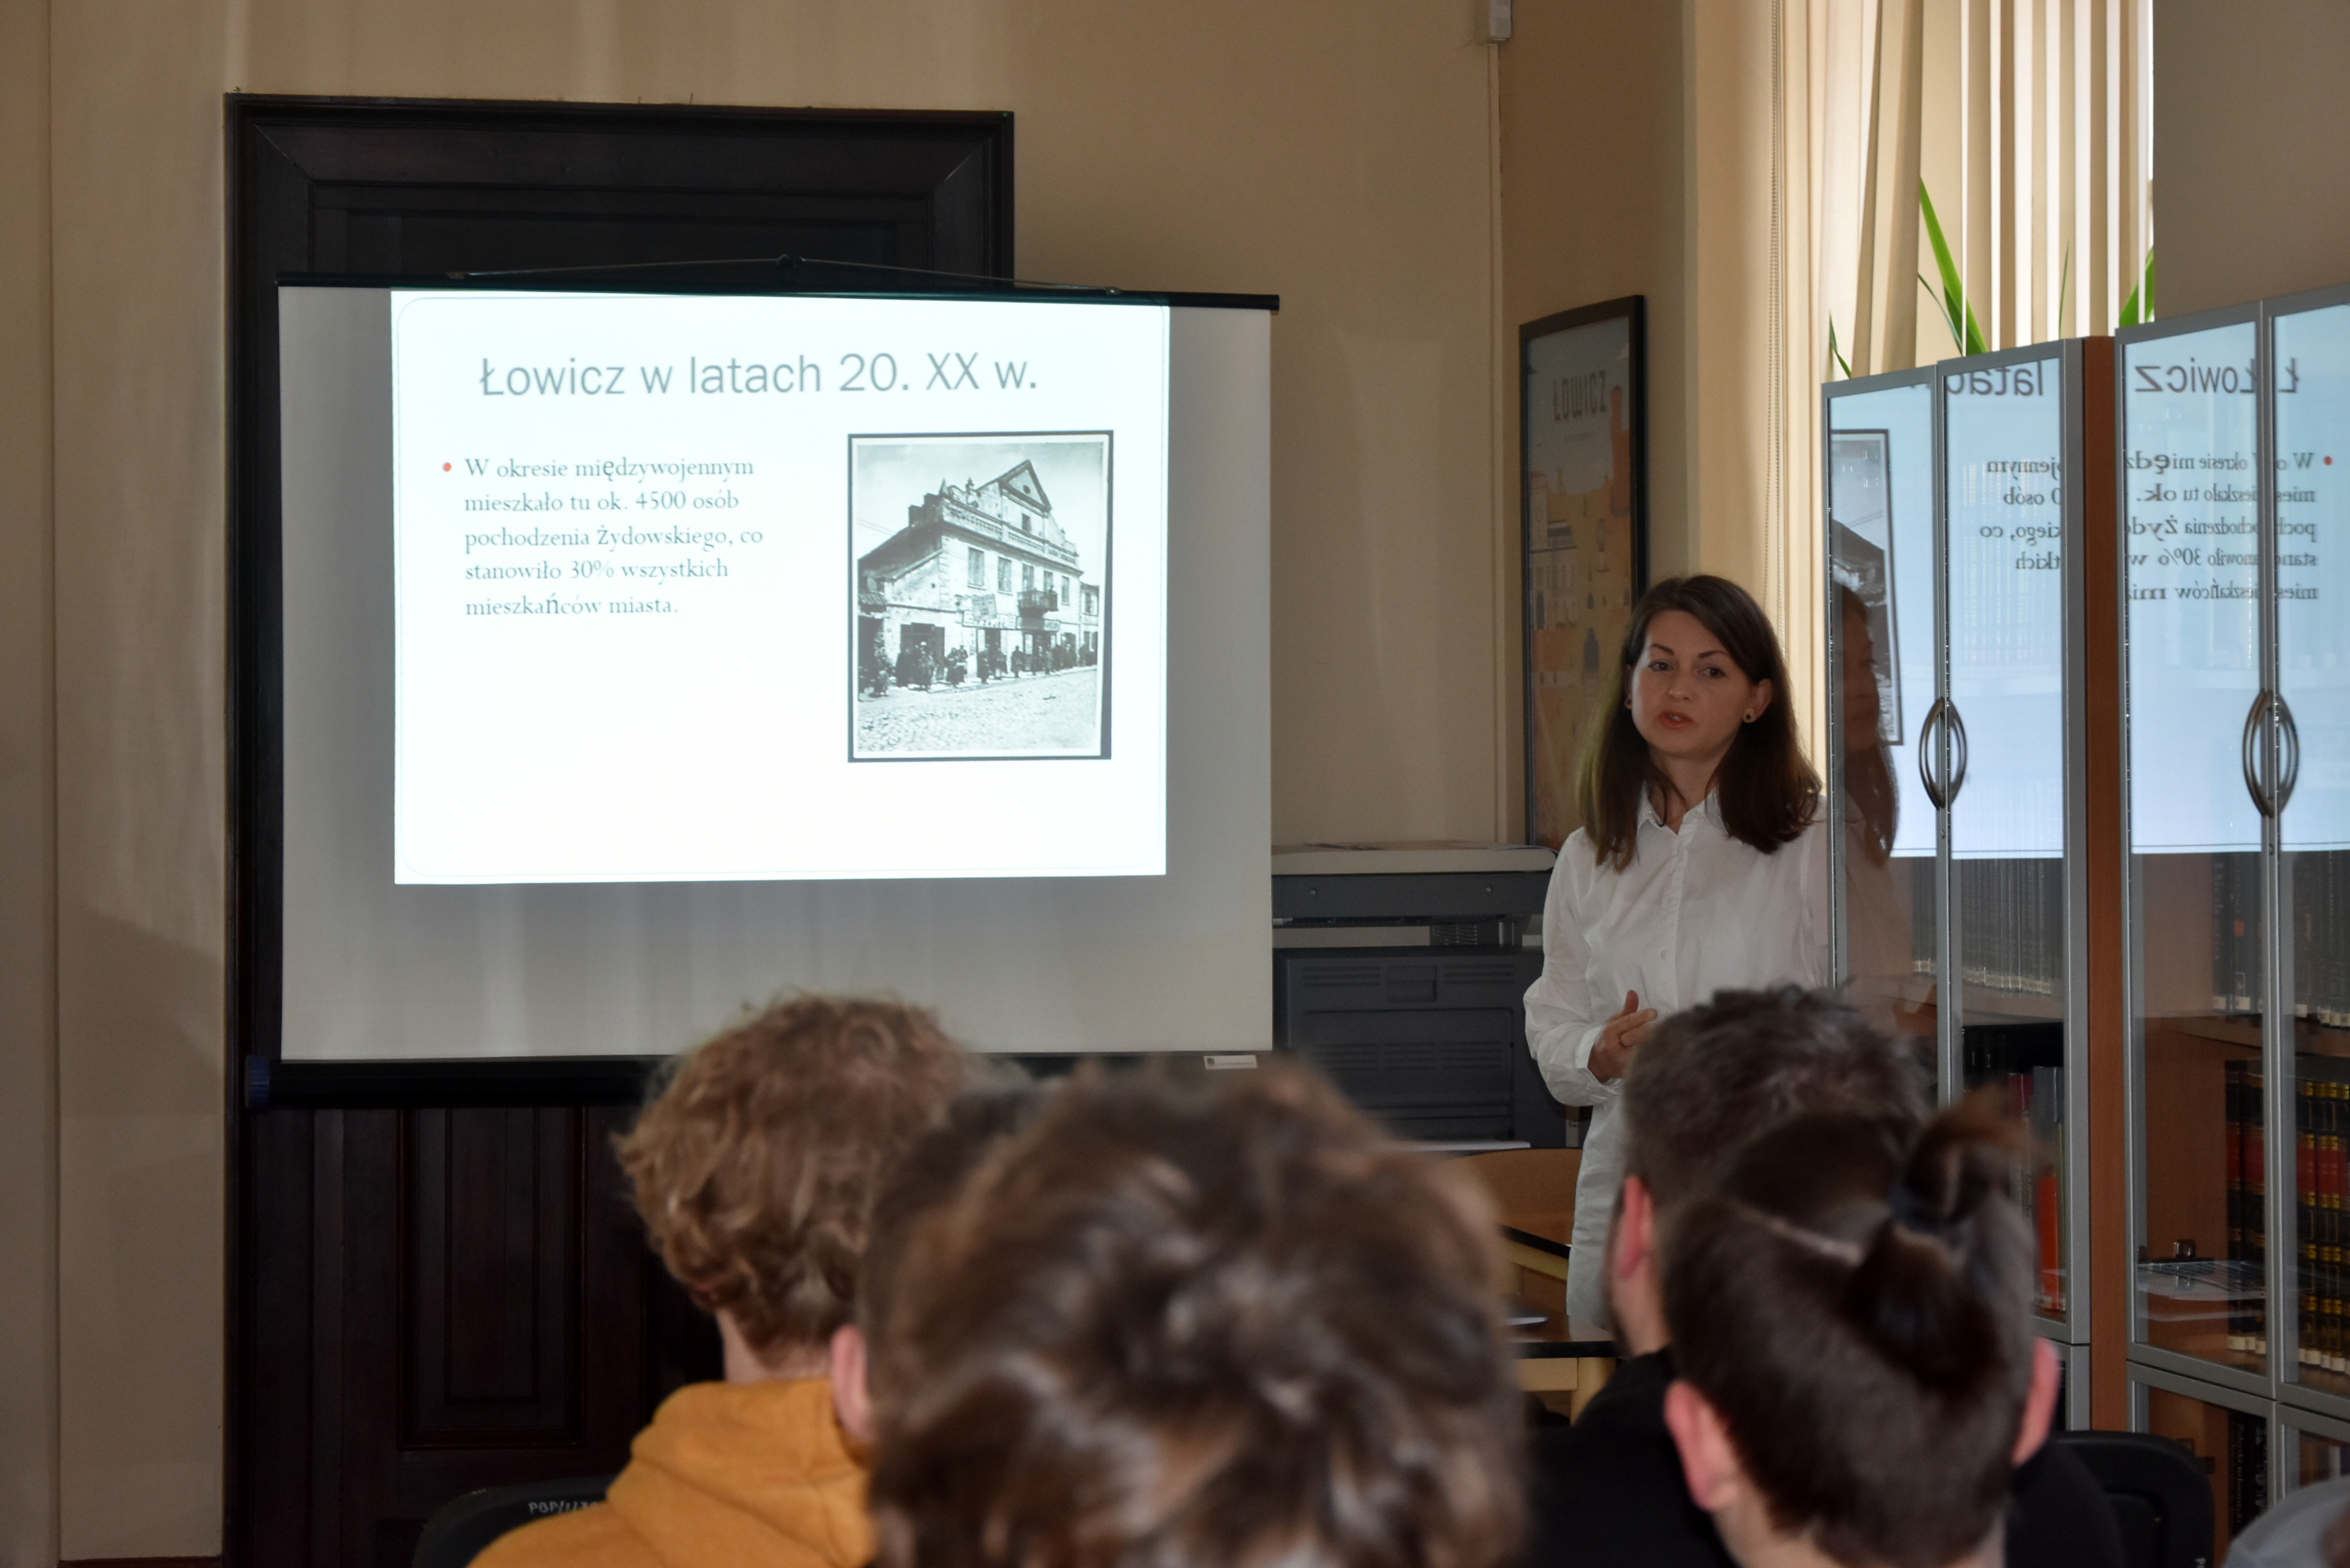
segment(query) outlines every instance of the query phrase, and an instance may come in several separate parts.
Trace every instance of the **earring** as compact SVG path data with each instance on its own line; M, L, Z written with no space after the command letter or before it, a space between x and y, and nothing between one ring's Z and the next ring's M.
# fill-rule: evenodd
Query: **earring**
M1752 711L1748 711L1743 715L1743 722L1751 723L1754 721L1755 715Z

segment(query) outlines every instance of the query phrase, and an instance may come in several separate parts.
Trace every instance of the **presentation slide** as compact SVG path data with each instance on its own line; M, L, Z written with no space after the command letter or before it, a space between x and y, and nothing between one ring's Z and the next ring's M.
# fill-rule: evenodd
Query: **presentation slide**
M1161 875L1166 864L1168 307L921 299L393 292L396 881L405 884Z
M894 994L927 1006L974 1049L1019 1052L1259 1051L1270 1044L1270 312L1168 301L440 293L310 283L279 289L283 808L281 1050L289 1064L666 1055L792 990Z
M2241 739L2248 711L2261 686L2254 326L2246 322L2135 341L2123 346L2123 421L2132 849L2138 853L2257 850L2262 822L2242 780Z
M2350 849L2350 305L2280 316L2275 321L2275 396L2278 661L2280 690L2294 719L2301 756L2297 783L2281 819L2282 843L2291 851Z
M1966 732L1966 773L1951 812L1952 852L1961 858L2052 858L2064 853L2064 491L2062 360L2052 358L1945 376L1950 697Z

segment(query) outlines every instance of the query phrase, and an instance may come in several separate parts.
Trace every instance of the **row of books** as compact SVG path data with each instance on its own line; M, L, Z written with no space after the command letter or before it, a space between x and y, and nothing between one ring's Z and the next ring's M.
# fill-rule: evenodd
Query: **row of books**
M2288 857L2294 1015L2331 1028L2350 1028L2350 852L2297 852ZM2213 1011L2225 1015L2258 1014L2264 1010L2264 945L2262 939L2261 861L2258 854L2241 853L2211 856L2213 940Z
M1955 867L1959 898L1959 961L1966 981L1996 992L2051 996L2061 989L2065 942L2064 862L2054 858L1960 860Z
M1962 859L1956 863L1959 964L1967 983L1994 992L2044 996L2059 993L2063 984L2065 943L2064 862L2054 858ZM1939 932L1931 919L1920 919L1911 924L1911 963L1914 973L1937 974ZM1935 861L1923 856L1909 861L1915 879L1911 908L1921 910L1933 909Z
M2266 1259L2264 1075L2257 1058L2230 1059L2223 1069L2224 1164L2228 1259L2253 1282L2264 1278ZM2267 1354L2264 1296L2244 1293L2230 1303L2226 1345L2230 1351L2257 1355Z
M2345 1137L2350 1137L2350 1083L2309 1075L2313 1070L2331 1072L2339 1066L2329 1058L2301 1058L2304 1074L2296 1085L2296 1222L2298 1265L2299 1331L2298 1360L2303 1366L2350 1375L2350 1153L2345 1153Z
M2031 1225L2036 1250L2035 1311L2061 1315L2066 1301L2064 1238L2065 1147L2064 1032L2060 1023L1967 1027L1962 1033L1962 1071L1969 1088L1995 1085L2001 1089L2011 1112L2030 1131L2033 1154L2011 1174L2011 1194Z
M2269 1463L2268 1422L2264 1416L2230 1409L2226 1416L2226 1511L2230 1540L2247 1529L2267 1507L2269 1495Z
M2293 892L2293 969L2296 1014L2332 1028L2350 1028L2350 854L2334 851L2295 853L2289 857Z
M2305 1367L2350 1376L2350 1064L2304 1054L2296 1060L2294 1137L2297 1361ZM2265 1204L2264 1075L2256 1060L2244 1058L2227 1063L2223 1075L2228 1255L2253 1281L2264 1274L2268 1240ZM2230 1305L2227 1343L2230 1350L2261 1355L2267 1350L2263 1302L2248 1292Z

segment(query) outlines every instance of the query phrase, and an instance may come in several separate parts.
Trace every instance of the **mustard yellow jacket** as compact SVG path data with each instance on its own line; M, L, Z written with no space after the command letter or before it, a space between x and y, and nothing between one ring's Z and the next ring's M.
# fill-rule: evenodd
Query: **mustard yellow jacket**
M861 1568L874 1555L867 1510L867 1471L837 1425L828 1380L737 1384L710 1383L686 1386L663 1402L650 1426L633 1440L631 1463L615 1479L604 1503L534 1522L500 1538L475 1560L478 1568Z

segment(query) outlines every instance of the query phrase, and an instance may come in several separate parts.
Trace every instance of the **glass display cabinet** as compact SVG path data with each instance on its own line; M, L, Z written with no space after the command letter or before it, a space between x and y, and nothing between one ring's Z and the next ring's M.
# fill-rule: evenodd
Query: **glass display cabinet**
M2279 1406L2279 1496L2305 1487L2339 1480L2350 1472L2350 1424Z
M2130 1373L2132 1429L2160 1435L2177 1443L2199 1462L2213 1486L2214 1563L2224 1561L2233 1537L2265 1511L2279 1491L2279 1472L2303 1463L2323 1463L2322 1457L2303 1454L2296 1433L2280 1430L2273 1406L2254 1397L2213 1387L2195 1380L2134 1366ZM2282 1454L2283 1464L2273 1463L2272 1456Z
M2116 342L2125 547L2131 1215L2135 1248L2130 1362L2274 1405L2293 1443L2277 1469L2280 1492L2339 1459L2350 1426L2350 290L2334 290L2130 328Z
M2087 1426L2087 1095L2079 1060L2087 1018L2084 652L2085 399L2109 395L2085 376L2085 345L2075 340L1948 361L1929 369L1832 383L1824 389L1829 788L1835 972L1847 995L1916 1049L1944 1100L1991 1085L2033 1130L2036 1157L2015 1175L2015 1195L2038 1235L2038 1328L2067 1351L2068 1421Z

